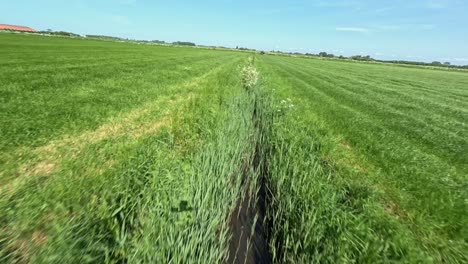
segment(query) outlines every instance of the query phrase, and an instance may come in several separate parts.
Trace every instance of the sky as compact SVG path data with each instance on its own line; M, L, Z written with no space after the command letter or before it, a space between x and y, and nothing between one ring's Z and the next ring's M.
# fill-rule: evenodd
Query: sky
M150 0L0 0L0 23L28 26L40 30L50 29L67 31L83 34L109 35L135 39L177 41L191 41L198 44L234 47L247 47L262 50L278 50L290 52L317 53L322 51L339 55L369 55L375 58L388 60L435 61L449 62L460 65L468 65L468 0L286 0L208 0L204 1Z

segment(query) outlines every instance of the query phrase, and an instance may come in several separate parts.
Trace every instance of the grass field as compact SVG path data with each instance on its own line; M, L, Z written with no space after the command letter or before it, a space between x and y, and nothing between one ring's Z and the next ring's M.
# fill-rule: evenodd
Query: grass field
M292 162L280 160L281 168L273 178L285 185L286 190L279 190L278 195L287 195L288 204L283 206L295 209L284 214L285 221L296 218L299 222L291 222L291 230L284 233L290 236L290 241L301 241L306 236L311 238L310 244L323 243L318 238L329 240L323 248L308 251L307 258L325 256L339 257L340 250L346 258L357 259L361 262L389 261L430 262L463 262L466 258L467 240L467 213L468 133L468 109L467 98L468 77L465 73L447 72L396 67L291 58L263 57L261 70L269 88L275 89L278 97L291 99L297 113L289 120L290 124L277 129L287 143L284 148ZM320 178L316 175L307 175L305 166L318 167ZM317 142L315 147L305 145L300 141ZM317 156L317 164L309 164L311 156ZM302 223L304 230L297 230L297 223ZM296 210L298 206L307 206L302 210Z
M1 33L0 41L0 263L241 263L262 260L278 263L466 263L468 259L468 99L468 73L451 71L265 55L242 52L146 45Z

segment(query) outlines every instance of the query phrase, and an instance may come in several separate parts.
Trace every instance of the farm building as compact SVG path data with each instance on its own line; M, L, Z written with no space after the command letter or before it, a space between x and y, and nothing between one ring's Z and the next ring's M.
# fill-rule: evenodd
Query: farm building
M12 25L4 24L0 24L0 30L12 30L16 31L31 32L35 32L37 31L33 29L28 27Z

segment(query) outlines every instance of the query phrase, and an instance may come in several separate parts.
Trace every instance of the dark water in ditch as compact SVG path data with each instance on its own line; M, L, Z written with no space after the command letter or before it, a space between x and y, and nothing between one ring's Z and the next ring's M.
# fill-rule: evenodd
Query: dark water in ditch
M270 149L267 139L271 128L267 119L272 118L266 114L264 107L259 100L263 99L254 95L254 109L252 115L252 120L255 126L257 136L253 145L255 149L252 159L244 164L244 169L242 174L243 196L237 203L235 210L231 214L229 223L232 236L229 245L229 254L227 259L227 263L232 264L252 264L256 263L263 264L269 264L273 261L269 243L269 237L273 229L272 221L269 221L266 215L270 205L271 197L268 186L269 173L268 170L268 160ZM258 173L256 179L252 179L252 173ZM281 248L280 245L275 245L276 248Z
M255 201L250 194L246 193L243 200L240 200L237 206L231 215L230 224L232 235L229 247L229 255L227 263L234 264L272 263L272 258L269 251L268 238L268 231L269 227L265 217L264 197L259 197L257 201Z

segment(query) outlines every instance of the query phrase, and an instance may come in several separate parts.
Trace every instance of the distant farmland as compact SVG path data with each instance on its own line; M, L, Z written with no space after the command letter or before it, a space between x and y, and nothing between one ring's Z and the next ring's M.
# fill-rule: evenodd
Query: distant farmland
M0 33L0 263L260 263L468 263L467 227L468 171L468 72L267 55L244 52L212 50L198 48L140 45L97 40L75 39Z

